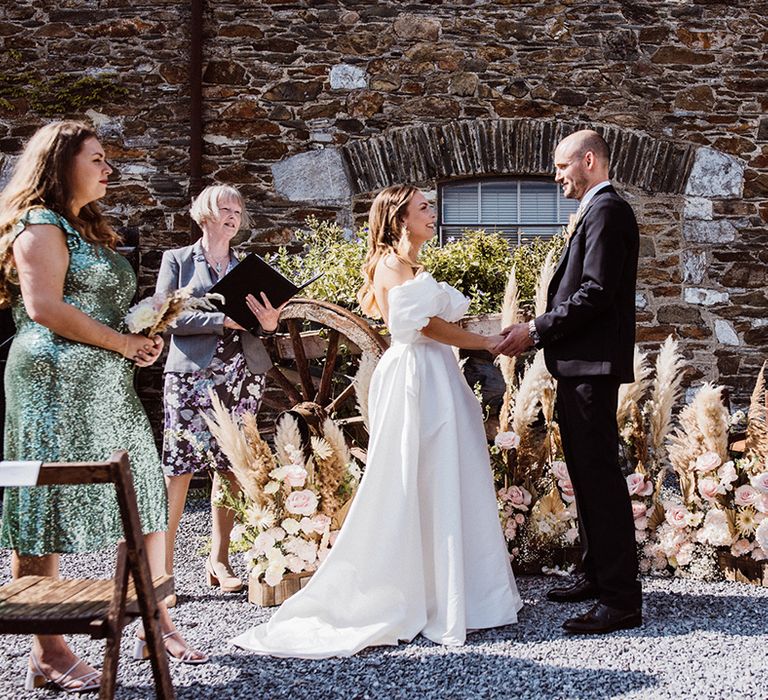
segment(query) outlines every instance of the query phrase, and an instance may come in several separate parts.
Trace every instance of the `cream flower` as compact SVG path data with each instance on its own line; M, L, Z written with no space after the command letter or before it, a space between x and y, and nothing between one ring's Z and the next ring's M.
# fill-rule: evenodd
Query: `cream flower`
M281 522L281 526L286 533L290 535L294 535L298 533L300 529L299 523L295 519L291 518L286 518Z
M248 523L261 531L266 530L273 526L275 524L276 518L274 512L269 508L262 508L254 506L248 510L247 517Z
M722 461L718 454L710 451L699 456L696 460L695 465L695 469L700 472L705 472L717 469L722 463Z
M764 519L757 527L755 533L755 540L757 544L764 552L768 552L768 519Z
M734 539L726 512L713 507L706 515L702 526L698 533L697 538L700 542L714 546L730 546Z
M265 582L271 586L277 586L281 581L285 572L285 567L280 564L271 563L266 567L265 578Z
M756 513L754 509L750 507L746 507L738 510L735 520L735 526L740 535L747 537L754 532L758 524L756 517Z
M285 538L286 534L285 530L280 527L273 527L263 534L268 534L274 538L275 542L279 542Z
M275 538L267 532L261 532L255 539L252 548L257 555L264 555L275 546Z
M288 568L291 572L296 573L300 573L304 571L305 563L301 558L295 555L291 555L287 557L288 563Z
M725 490L730 491L732 488L731 484L737 480L738 476L733 461L729 461L725 463L717 470L717 474L720 481L721 485L725 486Z
M270 495L274 494L278 492L280 488L280 482L272 480L267 483L264 488L264 493Z
M312 450L319 459L324 460L330 459L333 455L333 450L329 443L323 438L312 436L311 441Z
M158 313L153 306L153 299L150 297L144 299L131 308L126 315L124 319L130 333L140 333L151 328L155 323L158 318Z

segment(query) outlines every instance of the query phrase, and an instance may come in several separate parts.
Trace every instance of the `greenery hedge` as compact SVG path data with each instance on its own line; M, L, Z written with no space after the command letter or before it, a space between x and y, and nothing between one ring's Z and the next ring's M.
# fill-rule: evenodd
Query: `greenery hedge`
M508 240L495 233L473 230L441 246L431 241L422 249L421 260L425 268L439 281L444 281L458 289L471 299L469 314L495 313L500 311L505 287L512 264L516 265L521 302L525 304L533 299L537 275L547 252L553 247L558 254L565 242L561 235L548 239L536 239L531 243L512 247ZM365 256L367 231L363 227L350 236L338 224L309 217L304 229L297 231L296 238L302 249L297 253L281 248L269 261L286 276L299 283L322 271L324 275L301 293L307 297L336 303L357 313L361 312L355 296L362 282L360 270Z

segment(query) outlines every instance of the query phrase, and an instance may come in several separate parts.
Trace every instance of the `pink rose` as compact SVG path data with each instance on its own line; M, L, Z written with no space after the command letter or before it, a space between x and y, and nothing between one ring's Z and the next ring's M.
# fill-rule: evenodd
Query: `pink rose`
M627 476L626 479L628 489L630 495L647 496L653 494L653 485L651 481L647 481L644 475L636 472Z
M514 431L510 431L506 432L498 432L494 440L494 443L497 448L504 450L516 449L520 443L520 438Z
M532 499L531 494L525 489L519 486L513 485L499 491L499 496L504 500L510 503L512 507L518 510L527 511Z
M698 483L698 490L701 496L706 500L710 502L714 501L720 492L720 483L716 480L712 478L701 478Z
M322 534L326 529L330 528L331 523L331 519L329 516L322 514L316 514L311 520L314 526L315 530L318 534Z
M754 506L758 512L764 514L768 514L768 494L760 494L756 500Z
M314 514L318 505L318 499L315 493L310 490L306 489L304 490L291 492L286 499L285 504L286 509L289 513L310 516Z
M563 499L567 502L572 502L575 498L574 491L572 483L570 480L562 480L558 481L559 488L560 487Z
M731 547L731 554L736 557L743 556L749 553L752 549L752 544L749 540L743 539L738 539Z
M690 514L688 510L684 505L678 504L671 504L666 506L665 511L665 518L666 522L673 527L679 529L685 528L688 524L688 517Z
M519 513L515 515L514 520L517 525L522 525L525 520L525 516L521 513Z
M294 488L302 488L305 484L308 474L305 468L298 464L291 464L286 467L283 482Z
M557 480L570 480L570 476L567 467L566 463L563 461L554 461L551 465L551 469L553 473Z
M718 454L710 451L701 455L696 459L695 468L697 471L704 472L710 471L716 469L721 465L722 461Z
M633 518L636 519L645 515L647 511L647 507L644 503L632 500L632 506Z
M734 495L734 503L738 506L746 506L753 505L757 502L759 495L757 491L749 484L745 484L736 488Z
M753 487L758 491L762 493L768 493L768 472L763 472L755 476L751 477L750 482Z

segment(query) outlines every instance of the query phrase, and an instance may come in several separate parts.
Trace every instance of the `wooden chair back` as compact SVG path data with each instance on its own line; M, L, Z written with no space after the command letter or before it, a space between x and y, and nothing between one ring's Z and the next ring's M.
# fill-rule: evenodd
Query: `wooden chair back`
M95 463L26 463L0 462L0 486L14 486L21 471L40 469L34 482L36 486L114 483L125 538L118 546L115 579L58 579L40 576L23 576L0 588L0 634L89 634L92 638L107 639L99 697L107 699L114 696L122 630L132 617L142 617L151 662L157 697L163 700L172 700L175 696L169 672L168 660L160 629L157 599L173 592L173 577L165 576L152 580L144 542L128 455L125 451L116 451L107 462Z

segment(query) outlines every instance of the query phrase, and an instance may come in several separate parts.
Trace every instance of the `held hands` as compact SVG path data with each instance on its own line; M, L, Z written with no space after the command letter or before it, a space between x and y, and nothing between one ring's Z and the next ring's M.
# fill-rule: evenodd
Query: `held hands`
M164 342L161 336L155 336L148 338L142 334L124 334L124 348L121 354L128 359L134 361L137 366L142 367L146 367L152 364L159 358L164 346Z
M504 339L504 335L500 334L484 336L484 349L494 355L498 354L496 348Z
M516 323L502 330L501 335L502 340L496 345L492 351L495 354L502 354L510 356L517 356L533 347L533 342L529 335L528 323Z
M280 313L288 302L286 302L277 308L273 307L265 293L261 292L262 304L254 296L250 294L246 296L246 302L250 310L258 320L261 327L266 333L272 333L277 329Z

